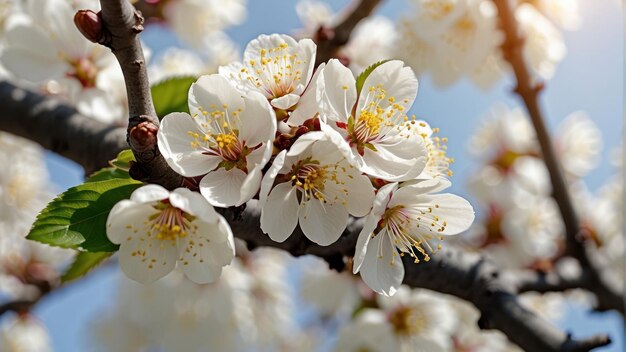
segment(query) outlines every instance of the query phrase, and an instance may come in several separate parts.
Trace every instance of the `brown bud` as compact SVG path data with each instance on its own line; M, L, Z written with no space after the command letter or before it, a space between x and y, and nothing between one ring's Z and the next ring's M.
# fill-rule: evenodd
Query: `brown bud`
M74 17L74 22L79 31L89 40L95 43L99 43L103 36L102 20L99 13L95 13L94 11L90 10L79 10Z
M316 42L324 41L328 41L333 39L335 35L335 32L333 28L325 27L326 26L321 26L318 30L314 38Z
M129 142L134 151L143 152L150 151L156 149L157 141L157 137L158 127L152 123L148 121L143 121L136 125L131 128L129 132Z

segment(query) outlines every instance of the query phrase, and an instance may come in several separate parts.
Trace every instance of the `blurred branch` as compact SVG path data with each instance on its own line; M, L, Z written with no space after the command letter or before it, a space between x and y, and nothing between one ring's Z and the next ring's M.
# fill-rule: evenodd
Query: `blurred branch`
M108 161L114 158L119 150L127 147L124 129L108 125L81 115L75 109L56 98L36 93L19 87L7 81L0 81L0 129L39 143L42 147L76 162L82 166L87 174L106 166Z
M600 270L591 258L589 246L585 242L578 218L569 193L568 187L552 143L551 138L547 130L543 113L539 105L539 94L543 88L543 84L535 82L525 61L523 52L524 40L514 16L514 6L510 0L494 0L498 10L501 26L505 35L505 40L502 47L504 57L510 64L516 77L517 85L515 91L523 101L532 121L550 177L553 188L553 197L557 203L565 225L566 233L566 254L579 260L581 267L588 271L589 276L585 283L585 287L597 295L599 303L599 309L615 309L624 314L623 288L619 288L602 277Z
M383 0L360 0L353 4L353 8L344 19L344 20L333 28L320 28L318 34L317 42L316 67L320 64L326 62L332 58L335 58L340 48L347 44L354 29L359 22L370 15L374 10Z

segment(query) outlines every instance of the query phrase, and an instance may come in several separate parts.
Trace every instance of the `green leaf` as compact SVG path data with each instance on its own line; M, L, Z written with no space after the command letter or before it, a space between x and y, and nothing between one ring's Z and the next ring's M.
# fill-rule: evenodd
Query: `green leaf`
M130 169L130 162L132 161L136 161L131 149L127 149L122 151L117 155L116 159L114 159L109 163L113 166L119 169L121 169L127 171Z
M108 180L113 179L130 179L130 175L129 175L128 171L113 167L104 168L91 174L85 182L89 183L90 182L95 182Z
M182 76L164 80L155 84L151 87L151 91L157 116L161 119L168 114L174 112L185 112L189 113L188 102L188 92L191 86L198 78L194 76Z
M79 252L72 263L69 267L61 277L61 280L63 283L74 280L84 275L93 269L104 261L114 253L108 252Z
M357 97L360 93L367 78L374 70L374 69L391 60L382 60L373 64L366 68L363 72L359 74L356 80Z
M117 250L118 246L109 241L106 234L106 222L109 212L117 202L129 198L131 193L142 184L132 179L115 178L102 181L88 182L69 189L51 202L38 216L27 237L32 240L63 248L76 248L80 247L89 252L112 252Z

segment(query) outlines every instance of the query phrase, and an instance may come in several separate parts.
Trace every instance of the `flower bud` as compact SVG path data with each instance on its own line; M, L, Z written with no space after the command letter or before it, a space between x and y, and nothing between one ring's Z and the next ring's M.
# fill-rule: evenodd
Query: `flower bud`
M103 36L102 21L99 13L89 10L79 10L74 17L74 22L79 31L89 40L95 43L99 43Z

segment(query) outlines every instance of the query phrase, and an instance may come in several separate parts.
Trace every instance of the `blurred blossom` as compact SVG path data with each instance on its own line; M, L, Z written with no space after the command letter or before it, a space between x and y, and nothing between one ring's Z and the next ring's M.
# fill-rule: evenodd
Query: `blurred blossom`
M532 0L528 2L537 8L540 12L546 16L557 25L568 30L575 30L579 28L581 23L580 8L580 0Z
M359 22L351 34L349 42L339 50L338 57L347 58L349 62L348 66L356 76L373 63L383 60L394 58L393 48L397 38L396 29L394 23L386 17L378 15L372 15ZM296 11L299 18L304 27L296 32L296 36L302 38L317 38L319 29L332 28L343 20L344 14L334 14L328 3L312 0L300 0L296 6Z
M48 333L46 329L42 323L38 321L36 317L28 314L13 316L7 319L3 319L3 323L0 327L0 346L3 352L49 352L53 351Z
M497 330L483 330L478 327L478 321L480 317L480 313L474 306L467 302L452 296L444 296L456 313L458 318L457 323L451 337L453 345L452 351L456 351L461 352L465 351L478 352L522 352L517 346L508 341L507 337L501 332Z
M455 328L457 318L455 312L447 301L439 295L426 290L418 289L412 290L402 285L394 297L377 296L381 310L367 308L358 313L354 321L343 327L339 334L339 338L334 350L339 351L360 351L364 350L381 351L413 351L417 345L420 351L425 352L431 351L435 352L449 350L452 346L451 336Z
M346 270L339 272L328 269L328 264L319 258L308 258L307 262L302 270L300 282L300 294L304 301L314 306L317 312L323 316L346 316L352 313L359 303L361 299L358 286L358 278Z
M435 84L443 87L453 84L465 75L481 88L486 89L494 85L508 68L508 64L504 62L500 47L504 39L504 35L497 25L497 10L491 0L412 0L412 15L403 18L399 27L400 38L397 42L397 55L408 63L419 75L430 74ZM525 38L524 54L536 79L550 79L553 75L557 65L563 58L566 52L561 33L543 14L530 4L522 3L515 10L515 15ZM569 24L573 24L578 13L577 6L570 6L559 0L532 1L542 10L549 11Z
M198 52L174 47L170 47L160 54L158 58L152 62L148 69L151 82L158 82L172 77L183 76L192 76L196 77L217 72L219 66L224 65L232 61L239 59L239 52L235 44L226 35L220 34L216 34L212 40L212 44L209 50Z
M558 292L536 293L538 292L527 292L520 295L520 301L525 307L541 317L556 323L559 319L563 318L565 308L565 297L562 293Z
M171 26L176 35L192 47L199 50L206 50L215 45L214 39L216 35L220 35L220 32L231 26L243 23L246 17L246 0L166 0L161 2L165 5L163 14L165 19Z
M81 113L105 122L122 122L126 116L125 88L120 68L109 49L89 41L78 31L73 22L73 17L79 6L98 10L99 4L95 1L86 1L74 4L59 0L30 0L25 5L24 12L18 11L11 15L7 23L4 38L4 46L0 55L0 61L16 78L41 85L52 94L61 94L74 103Z
M0 294L13 299L29 299L36 298L39 294L38 288L28 283L30 277L36 272L60 269L73 255L74 251L53 247L25 239L36 216L53 197L52 190L45 165L43 150L37 144L16 136L1 131L0 136L0 160L4 166L0 171Z
M224 269L221 279L213 284L198 285L185 278L180 271L175 271L152 285L141 285L123 278L120 282L120 289L115 307L96 322L94 336L101 351L150 351L154 350L177 351L246 351L253 347L270 349L288 342L294 327L290 288L286 279L287 255L271 249L252 252L243 259L236 258L232 265Z

